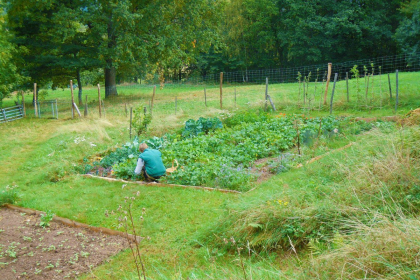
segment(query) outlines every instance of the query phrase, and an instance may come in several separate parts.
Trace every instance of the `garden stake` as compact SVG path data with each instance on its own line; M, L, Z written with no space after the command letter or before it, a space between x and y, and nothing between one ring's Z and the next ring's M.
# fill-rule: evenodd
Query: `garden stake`
M206 88L204 88L204 93L205 103L206 109L207 107L207 103L206 92Z
M125 110L126 118L128 115L127 102L126 104L125 102Z
M324 95L324 105L327 105L327 96L329 84L331 76L332 67L332 63L328 63L328 71L326 87Z
M175 116L177 112L177 97L175 97Z

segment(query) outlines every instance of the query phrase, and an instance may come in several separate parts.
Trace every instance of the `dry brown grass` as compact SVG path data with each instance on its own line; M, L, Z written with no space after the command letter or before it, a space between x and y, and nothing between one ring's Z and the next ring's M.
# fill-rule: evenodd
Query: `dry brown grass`
M412 218L413 219L402 218L398 221L394 221L382 216L376 216L376 220L373 226L366 225L362 223L353 223L354 234L344 238L341 244L335 244L338 248L328 253L312 259L308 272L311 277L319 279L418 279L420 274L420 220Z

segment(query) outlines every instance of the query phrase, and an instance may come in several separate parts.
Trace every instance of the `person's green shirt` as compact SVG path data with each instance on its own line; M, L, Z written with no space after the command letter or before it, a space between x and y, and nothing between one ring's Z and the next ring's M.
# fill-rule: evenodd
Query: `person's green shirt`
M160 151L153 149L146 148L140 155L138 159L142 159L144 162L146 172L149 176L154 177L158 177L162 176L166 173L166 169L163 163L161 156L162 155Z

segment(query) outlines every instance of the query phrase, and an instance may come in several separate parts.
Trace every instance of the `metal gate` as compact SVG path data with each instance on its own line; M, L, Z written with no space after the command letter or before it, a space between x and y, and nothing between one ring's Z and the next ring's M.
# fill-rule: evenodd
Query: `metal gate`
M58 119L58 109L57 100L46 100L42 101L38 101L37 104L38 117L40 118L45 117L50 117Z
M16 106L0 109L0 123L8 122L23 118L23 109L21 105L16 105Z

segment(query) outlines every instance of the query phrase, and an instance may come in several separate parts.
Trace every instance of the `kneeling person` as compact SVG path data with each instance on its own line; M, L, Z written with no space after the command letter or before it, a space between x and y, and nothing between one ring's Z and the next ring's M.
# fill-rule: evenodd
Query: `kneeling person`
M153 149L148 148L147 144L141 143L139 146L139 150L141 153L138 160L136 168L134 172L138 175L142 173L146 181L156 181L162 176L166 174L166 169L162 161L161 155L162 155L160 151Z

